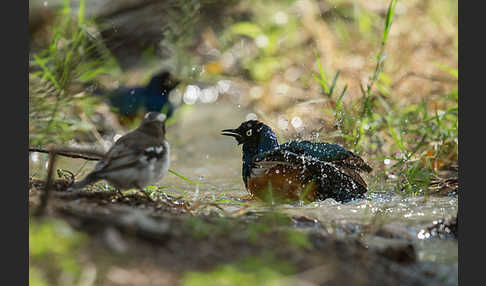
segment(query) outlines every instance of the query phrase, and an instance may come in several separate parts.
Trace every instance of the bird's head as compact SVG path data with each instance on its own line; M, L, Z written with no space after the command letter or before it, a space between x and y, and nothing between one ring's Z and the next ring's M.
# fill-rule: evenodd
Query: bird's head
M157 112L149 112L147 113L146 113L141 123L139 128L144 132L152 134L156 136L164 136L165 134L165 122L167 117L165 114Z
M247 185L247 177L249 176L253 159L257 154L271 150L272 150L278 147L277 139L274 133L270 127L259 121L255 120L244 121L237 129L228 129L222 130L222 135L234 137L239 145L242 144L243 158L243 168L242 175L246 187Z
M152 123L161 124L165 123L166 117L166 115L162 113L156 112L147 112L144 116L143 121L142 119L142 124Z
M154 89L158 91L160 90L164 90L168 93L166 95L178 85L181 81L169 72L167 71L162 71L157 74L153 76L148 86L149 89Z
M250 143L258 144L260 138L260 134L265 124L256 120L250 120L242 123L238 128L234 129L226 129L221 131L221 135L230 136L234 137L239 145L242 144L252 144Z
M255 120L250 120L242 123L238 128L234 129L228 129L222 130L222 135L235 137L238 145L243 144L244 147L257 147L259 152L266 151L278 147L277 139L274 133L270 127L263 123L259 121Z

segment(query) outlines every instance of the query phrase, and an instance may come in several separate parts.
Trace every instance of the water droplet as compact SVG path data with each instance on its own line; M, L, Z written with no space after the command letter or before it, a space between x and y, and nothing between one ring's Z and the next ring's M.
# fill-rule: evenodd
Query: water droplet
M199 97L201 93L201 91L199 87L194 85L188 85L185 92L183 96L183 99L184 103L189 104L194 104L197 100Z
M209 88L203 89L201 92L200 100L204 103L211 103L215 102L218 98L219 94L218 89L215 87L211 87Z
M221 80L217 82L217 88L218 88L220 93L225 93L229 91L231 87L232 83L230 80Z
M261 34L257 36L255 40L255 44L260 48L264 48L265 47L269 44L269 40L267 36L263 34Z
M284 116L279 116L277 124L278 128L282 129L286 129L288 126L288 119Z
M32 154L31 152L31 159L34 163L38 162L39 158L39 154L37 152L33 152Z
M246 117L247 122L249 120L257 120L258 117L257 116L255 113L249 113Z
M169 95L169 100L172 104L176 105L176 106L180 104L182 100L182 91L180 89L176 89L172 91L171 91Z
M283 25L287 23L288 21L288 17L286 13L281 11L280 11L276 13L275 12L274 18L274 22L279 25Z
M284 83L279 83L281 84L276 85L274 92L278 95L286 95L290 90L290 86Z
M250 96L251 97L255 99L259 99L260 98L264 95L264 91L262 87L258 86L253 86L255 87L250 88L249 92Z
M301 129L302 125L303 127L303 122L301 118L297 116L296 116L292 118L291 123L293 127L299 131L298 129Z

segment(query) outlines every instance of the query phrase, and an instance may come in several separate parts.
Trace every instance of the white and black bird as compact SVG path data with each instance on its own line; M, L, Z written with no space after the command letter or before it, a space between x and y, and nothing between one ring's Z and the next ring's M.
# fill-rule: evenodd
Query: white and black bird
M170 145L165 139L165 125L166 115L156 112L147 112L139 127L119 138L106 154L102 160L98 162L93 171L86 176L83 180L73 185L70 190L77 190L95 182L101 180L105 180L115 187L117 191L135 188L141 191L150 198L143 188L148 185L154 184L161 180L168 171L170 162Z

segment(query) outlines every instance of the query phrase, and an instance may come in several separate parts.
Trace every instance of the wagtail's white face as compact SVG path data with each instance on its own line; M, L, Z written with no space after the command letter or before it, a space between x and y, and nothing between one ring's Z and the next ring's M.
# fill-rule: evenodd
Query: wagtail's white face
M164 122L166 119L166 115L162 113L161 112L158 116L157 114L156 120L161 121L159 122Z
M144 117L144 121L158 121L164 123L166 119L166 115L162 113L156 112L148 112Z

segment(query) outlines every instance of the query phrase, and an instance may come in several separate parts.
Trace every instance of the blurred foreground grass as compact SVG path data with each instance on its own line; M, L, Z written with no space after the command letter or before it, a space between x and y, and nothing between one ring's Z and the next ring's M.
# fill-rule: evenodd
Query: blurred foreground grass
M58 285L78 285L83 268L80 263L81 251L82 247L86 241L86 235L73 230L65 221L51 219L38 222L29 222L29 285L35 286L52 285L54 282Z
M276 259L269 255L266 256L246 258L236 262L220 266L212 271L206 272L186 272L182 278L181 285L188 286L192 286L213 285L217 286L228 285L242 286L251 285L281 285L281 279L285 276L295 274L294 266L287 262Z

